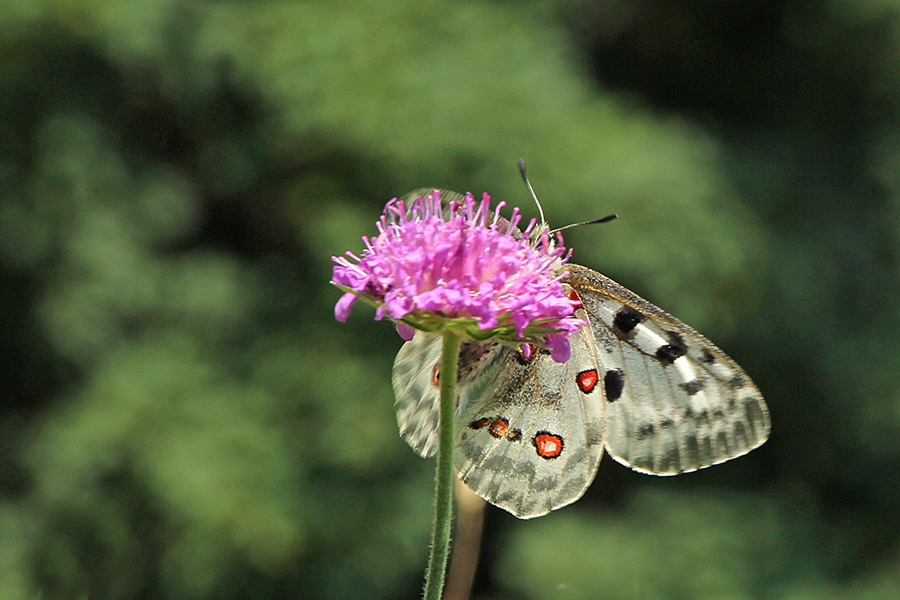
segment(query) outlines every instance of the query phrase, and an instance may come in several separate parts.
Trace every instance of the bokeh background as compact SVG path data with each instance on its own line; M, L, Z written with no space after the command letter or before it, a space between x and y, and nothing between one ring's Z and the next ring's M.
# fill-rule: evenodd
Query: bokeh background
M578 504L530 522L488 507L473 599L900 599L900 2L893 0L702 0L510 1L369 0L365 1L1 0L0 16L0 599L402 599L418 597L428 548L433 462L420 459L398 438L389 375L401 339L361 305L347 324L334 323L330 256L359 248L387 199L426 185L492 195L535 212L515 166L523 156L550 223L556 226L618 212L618 222L566 232L577 261L611 276L706 333L747 369L770 402L773 424L771 441L744 458L681 478L644 477L605 458L594 485Z

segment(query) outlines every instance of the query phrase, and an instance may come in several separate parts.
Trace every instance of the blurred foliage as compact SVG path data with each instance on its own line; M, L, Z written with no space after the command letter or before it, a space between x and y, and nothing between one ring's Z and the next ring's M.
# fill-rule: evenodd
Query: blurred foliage
M532 212L514 163L522 155L552 225L618 213L616 224L567 231L576 261L605 272L707 333L751 372L773 409L773 439L747 458L679 479L643 477L606 460L592 489L579 504L531 523L490 510L475 588L476 598L670 598L891 599L900 597L900 186L900 3L893 0L760 0L738 3L648 0L517 2L372 1L0 0L0 303L4 314L0 364L0 598L410 598L419 593L429 531L432 463L417 459L396 435L389 370L400 339L362 307L342 326L331 317L338 293L328 285L332 255L360 248L386 199L426 185L490 194Z

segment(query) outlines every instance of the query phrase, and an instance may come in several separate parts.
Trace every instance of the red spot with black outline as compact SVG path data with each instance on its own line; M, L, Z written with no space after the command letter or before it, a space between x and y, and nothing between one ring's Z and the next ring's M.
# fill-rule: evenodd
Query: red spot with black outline
M599 380L599 375L597 369L591 369L578 373L576 376L576 383L578 387L583 393L588 394L594 390Z
M514 442L519 442L522 438L522 431L517 428L510 429L508 419L501 417L483 417L469 423L468 427L472 429L479 430L488 427L488 432L497 439L505 438L509 441Z
M436 365L433 370L432 377L432 385L436 386L440 386L440 369L439 365Z
M539 431L532 439L532 443L535 447L538 455L542 458L547 459L554 459L561 455L564 448L564 442L562 436L545 431Z
M580 309L585 308L581 300L579 295L575 289L570 289L568 296L568 298L573 304L573 309Z
M483 418L473 421L469 423L469 427L476 430L482 429L491 423L492 419L487 417L483 417Z
M508 420L502 417L497 417L491 421L488 431L494 437L499 439L505 436L509 429L509 424Z

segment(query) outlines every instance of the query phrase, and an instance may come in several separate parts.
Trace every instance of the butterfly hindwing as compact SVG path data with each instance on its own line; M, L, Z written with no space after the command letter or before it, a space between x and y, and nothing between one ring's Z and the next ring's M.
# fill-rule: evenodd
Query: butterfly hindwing
M591 323L599 360L603 367L601 378L605 388L607 425L606 444L608 451L619 461L639 471L667 475L696 470L745 454L767 440L770 425L768 411L759 391L743 370L708 340L688 326L599 273L570 263L567 268L570 274L563 279L579 293Z
M392 375L392 381L395 397L395 410L401 436L421 457L428 457L436 454L438 442L440 365L442 341L439 335L416 332L414 338L404 344L395 359ZM457 415L470 396L483 393L483 389L491 384L494 374L512 350L497 343L484 344L466 341L461 344L457 390L458 402Z
M603 390L591 331L587 327L570 338L572 357L567 363L555 363L546 350L536 349L530 357L516 350L507 357L492 387L480 398L472 397L460 414L457 424L456 467L463 482L488 501L509 511L521 518L537 517L580 498L593 479L602 456L604 435Z

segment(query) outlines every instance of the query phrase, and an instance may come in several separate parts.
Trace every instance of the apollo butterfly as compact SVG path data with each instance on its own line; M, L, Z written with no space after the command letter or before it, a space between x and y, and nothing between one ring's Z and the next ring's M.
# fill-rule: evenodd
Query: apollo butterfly
M579 499L593 480L605 448L617 461L639 472L666 476L693 471L738 457L763 444L771 429L768 410L759 390L741 368L700 333L597 271L569 263L561 280L579 318L590 324L570 337L571 357L566 363L554 362L546 349L527 344L515 349L497 342L463 341L459 362L455 462L460 479L483 498L523 519L539 516ZM396 414L402 436L421 457L435 454L437 443L441 337L420 331L398 351L392 374ZM462 197L441 191L441 198Z

